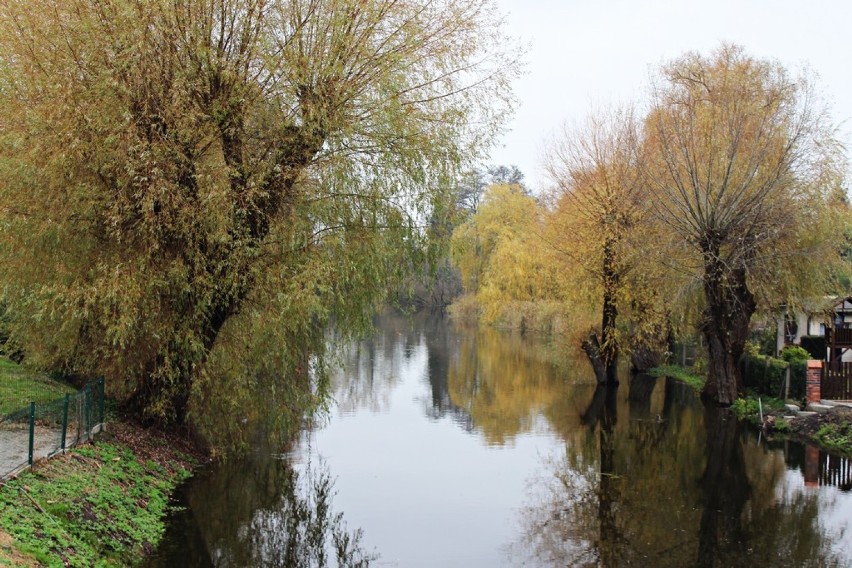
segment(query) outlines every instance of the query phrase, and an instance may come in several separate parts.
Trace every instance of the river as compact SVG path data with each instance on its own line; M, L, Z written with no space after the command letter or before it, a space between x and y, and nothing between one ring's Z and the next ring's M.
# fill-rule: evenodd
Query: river
M701 405L689 388L671 380L624 376L618 390L594 389L588 364L540 339L495 331L458 329L443 318L384 316L374 338L352 347L333 383L334 399L327 418L308 430L288 452L259 451L249 459L200 472L182 488L163 542L147 566L388 566L413 567L584 566L752 566L757 565L852 566L852 473L849 462L792 442L768 440L738 422L729 412Z

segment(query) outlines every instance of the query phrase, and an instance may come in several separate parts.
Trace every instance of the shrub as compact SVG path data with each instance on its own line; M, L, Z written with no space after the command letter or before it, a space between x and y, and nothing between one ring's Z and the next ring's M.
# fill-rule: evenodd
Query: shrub
M789 363L811 360L811 354L805 349L796 345L787 345L782 350L780 354L781 358Z
M791 371L789 395L793 398L800 398L804 396L805 386L806 360L797 359L789 363L783 360L761 355L755 355L744 354L740 362L744 386L758 393L776 397L783 396L786 371L789 366Z
M457 322L464 324L477 324L480 314L480 306L474 294L466 294L459 297L449 306L448 311L451 317Z

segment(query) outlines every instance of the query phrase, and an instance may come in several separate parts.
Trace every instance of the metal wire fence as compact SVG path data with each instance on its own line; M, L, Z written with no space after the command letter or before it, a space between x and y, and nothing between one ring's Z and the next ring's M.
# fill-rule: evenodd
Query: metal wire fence
M102 429L104 418L104 379L100 378L88 384L81 390L47 402L30 402L27 406L0 416L0 480L32 465L35 461L64 451L68 448L87 440Z

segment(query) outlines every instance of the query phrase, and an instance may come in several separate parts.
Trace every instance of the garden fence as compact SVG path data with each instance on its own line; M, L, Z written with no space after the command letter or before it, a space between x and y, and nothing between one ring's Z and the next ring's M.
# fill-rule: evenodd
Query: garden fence
M0 417L0 480L30 466L37 460L54 455L89 439L102 429L104 420L104 379L100 378L88 384L81 390L46 403L31 402L25 407Z

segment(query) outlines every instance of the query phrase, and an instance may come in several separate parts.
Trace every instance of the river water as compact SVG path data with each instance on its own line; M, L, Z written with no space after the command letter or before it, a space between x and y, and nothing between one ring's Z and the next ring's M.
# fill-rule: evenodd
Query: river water
M624 376L618 390L595 389L588 365L538 339L488 330L459 330L440 317L383 317L374 338L353 346L334 382L335 401L326 420L306 432L287 453L259 452L246 461L222 465L193 477L179 493L181 509L173 513L164 541L147 566L331 566L470 567L527 566L852 566L852 473L849 462L792 442L769 441L736 421L728 412L702 405L689 389L671 380Z

